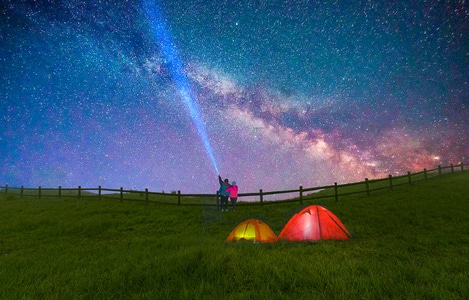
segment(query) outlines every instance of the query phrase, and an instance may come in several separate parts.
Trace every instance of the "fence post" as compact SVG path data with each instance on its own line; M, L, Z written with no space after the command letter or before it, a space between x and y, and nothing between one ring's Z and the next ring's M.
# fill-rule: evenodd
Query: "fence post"
M303 206L303 187L301 186L299 187L300 197L300 202Z
M178 206L180 206L181 202L181 193L179 189L178 191Z
M454 171L454 167L453 164L449 165L451 166L451 173L455 172Z
M24 190L24 186L21 186L20 193L20 198L23 198Z
M41 190L41 186L39 186L38 189L38 198L41 199L41 193L42 195Z
M393 190L392 175L389 175L389 182L390 190L393 191Z
M148 205L148 188L145 188L145 201Z
M425 167L424 170L424 178L426 182L428 180L427 175L427 171Z
M81 186L78 186L78 199L81 199Z
M441 175L442 173L441 165L438 165L438 175Z
M462 161L461 164L461 172L464 172L464 165Z
M219 191L216 191L216 206L217 210L220 210L220 202Z
M8 192L8 184L5 184L5 194L9 193Z
M62 194L61 186L59 186L58 192L58 196L60 200L62 197L61 198Z
M124 200L123 199L123 187L120 187L120 201Z
M366 192L368 197L370 195L369 188L369 182L368 178L365 178Z
M411 175L411 173L410 172L406 173L408 174L408 181L410 186L412 186Z
M261 188L260 190L260 198L261 206L263 206L263 192Z
M102 193L102 189L101 185L99 186L98 187L98 199L101 200Z
M338 187L337 182L334 183L335 197L335 201L338 202Z

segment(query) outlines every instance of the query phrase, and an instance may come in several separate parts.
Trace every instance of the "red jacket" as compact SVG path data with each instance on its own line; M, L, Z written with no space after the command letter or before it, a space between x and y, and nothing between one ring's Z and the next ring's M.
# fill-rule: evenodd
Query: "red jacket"
M238 196L238 186L236 185L230 185L227 189L226 187L226 191L229 192L230 199L231 198L237 198Z

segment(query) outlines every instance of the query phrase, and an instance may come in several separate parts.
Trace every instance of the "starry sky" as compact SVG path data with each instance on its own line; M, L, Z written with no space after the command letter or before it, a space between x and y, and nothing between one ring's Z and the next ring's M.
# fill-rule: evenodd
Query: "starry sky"
M412 172L469 161L469 3L463 0L447 1L400 1L212 0L161 0L153 2L160 8L174 49L180 60L222 177L237 181L241 192L274 191L352 182ZM164 42L156 37L141 2L132 0L6 1L0 3L0 183L12 186L41 187L106 187L169 192L179 190L183 193L214 193L218 188L217 174L175 80L172 64L164 54Z

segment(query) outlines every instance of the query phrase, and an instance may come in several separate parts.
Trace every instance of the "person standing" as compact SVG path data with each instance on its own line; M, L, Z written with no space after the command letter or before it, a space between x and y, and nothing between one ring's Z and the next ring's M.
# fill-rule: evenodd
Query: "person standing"
M223 182L220 175L218 175L220 186L219 192L221 204L221 210L224 211L228 211L228 198L230 194L225 190L230 186L229 184L229 180L227 179L226 178Z
M233 210L235 213L236 209L236 205L238 197L238 186L237 186L235 181L233 181L229 187L225 190L229 193L229 195L232 205Z

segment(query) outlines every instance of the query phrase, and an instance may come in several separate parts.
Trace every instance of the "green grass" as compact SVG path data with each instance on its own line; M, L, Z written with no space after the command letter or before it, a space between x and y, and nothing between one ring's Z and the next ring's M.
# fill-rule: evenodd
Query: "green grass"
M326 299L469 299L469 172L457 172L417 183L412 186L404 185L395 188L393 192L385 190L372 192L368 198L364 193L341 197L337 203L333 198L307 201L304 205L322 203L338 216L354 237L351 241L327 241L312 243L297 243L281 242L272 244L226 243L225 239L237 224L248 218L257 218L267 223L278 234L290 217L302 207L298 202L267 205L243 205L235 212L218 212L214 207L180 206L91 198L47 198L21 197L12 194L0 195L0 299Z

